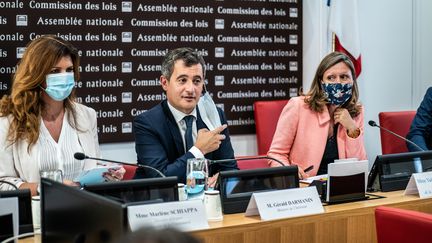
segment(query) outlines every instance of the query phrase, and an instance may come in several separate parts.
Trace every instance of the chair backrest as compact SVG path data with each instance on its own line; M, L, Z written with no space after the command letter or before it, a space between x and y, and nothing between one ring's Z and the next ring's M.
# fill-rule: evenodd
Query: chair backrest
M254 115L256 130L257 144L258 150L258 154L262 155L267 154L271 144L276 128L279 117L285 105L287 104L288 100L276 100L272 101L260 101L254 102Z
M250 169L265 168L269 167L267 159L254 159L250 156L238 156L240 157L236 157L236 159L240 158L244 158L246 159L244 160L238 160L237 163L239 169L241 170ZM251 157L251 159L247 159L245 158Z
M388 129L405 138L409 131L411 123L414 118L416 111L398 111L396 112L379 112L379 118L380 126ZM380 131L382 154L386 154L401 153L408 151L405 141L396 137L382 129Z
M396 208L392 208L384 206L380 206L375 209L375 216L377 236L378 243L391 243L414 242L431 242L432 222L432 215L425 213L402 209Z

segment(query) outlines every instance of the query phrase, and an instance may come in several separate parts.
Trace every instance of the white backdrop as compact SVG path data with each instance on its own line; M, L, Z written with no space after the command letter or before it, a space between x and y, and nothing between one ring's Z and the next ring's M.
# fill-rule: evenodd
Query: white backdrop
M365 109L365 124L370 120L378 120L378 113L382 111L392 111L416 109L422 99L427 87L432 86L432 28L428 28L432 22L432 15L428 14L432 11L432 1L428 0L359 0L359 19L362 55L362 72L359 78L360 96ZM321 20L325 10L323 4L327 1L321 0L303 0L303 87L308 90L316 68L322 56L326 55L325 41L326 31ZM131 162L136 161L136 156L133 143L127 143L105 144L101 145L102 154L104 158ZM255 155L257 152L255 135L240 135L231 137L236 155ZM376 155L381 153L379 130L365 125L365 138L366 148L370 162L374 160Z

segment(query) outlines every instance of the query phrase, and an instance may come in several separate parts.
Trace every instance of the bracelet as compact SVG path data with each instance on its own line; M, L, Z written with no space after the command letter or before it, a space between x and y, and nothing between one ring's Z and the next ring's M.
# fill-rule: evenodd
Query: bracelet
M350 133L347 129L347 133L349 137L353 138L357 138L360 134L360 132L361 132L359 128L355 129L357 130L354 130L354 132Z

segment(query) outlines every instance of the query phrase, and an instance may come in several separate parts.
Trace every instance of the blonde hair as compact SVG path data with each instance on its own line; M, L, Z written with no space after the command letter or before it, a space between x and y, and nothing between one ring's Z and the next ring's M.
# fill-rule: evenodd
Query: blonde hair
M307 94L300 94L306 96L305 101L309 106L310 109L316 112L320 112L320 113L324 110L324 106L328 103L321 85L323 78L324 73L333 66L341 62L347 65L351 72L353 80L352 95L350 99L346 102L341 107L347 109L352 117L356 117L361 111L361 106L358 101L359 96L358 85L357 85L355 69L353 64L349 57L343 53L339 52L332 52L323 58L317 69L309 91Z
M17 70L12 80L12 86L10 95L4 95L0 102L0 116L2 117L11 115L12 119L7 138L10 143L13 144L20 140L26 140L29 144L28 149L37 142L39 135L41 113L44 106L45 105L41 98L42 92L41 86L45 82L46 76L62 57L70 56L73 64L75 80L79 80L79 59L78 50L68 42L54 35L45 35L33 40L27 45L26 50L21 60L18 64ZM72 116L69 117L69 122L72 127L76 128L76 113L74 107L75 92L73 90L72 93L64 102L65 109L71 111Z

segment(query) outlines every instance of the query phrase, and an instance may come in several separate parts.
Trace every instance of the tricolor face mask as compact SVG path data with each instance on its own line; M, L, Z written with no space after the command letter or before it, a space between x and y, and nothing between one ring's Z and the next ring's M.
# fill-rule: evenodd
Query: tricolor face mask
M66 99L71 93L75 85L74 77L74 73L72 72L66 72L64 73L48 74L46 77L46 83L47 87L44 90L51 98L57 101L62 101Z
M339 106L342 105L351 98L352 94L352 89L353 83L322 83L322 87L328 102L335 105Z

